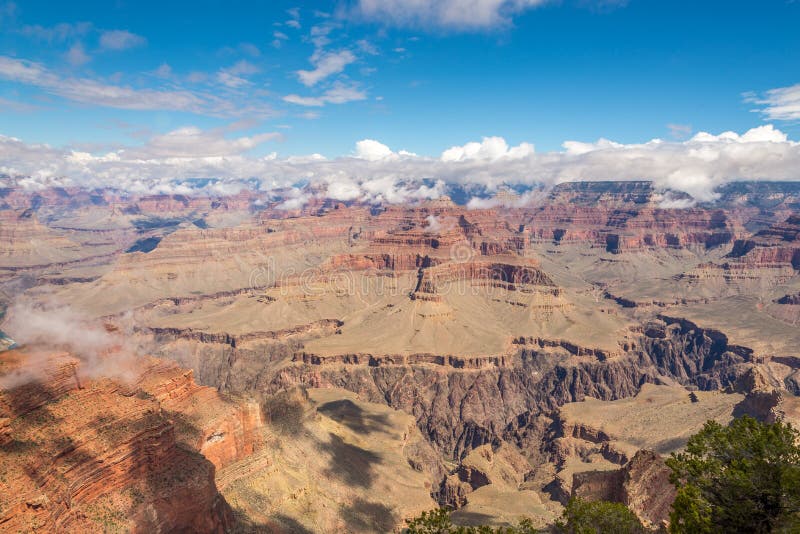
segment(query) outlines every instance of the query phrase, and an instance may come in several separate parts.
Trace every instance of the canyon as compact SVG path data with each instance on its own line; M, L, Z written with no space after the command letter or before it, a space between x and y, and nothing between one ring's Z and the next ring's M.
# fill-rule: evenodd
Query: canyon
M800 184L796 182L740 182L719 188L715 201L703 202L641 182L563 182L524 205L514 191L504 191L474 210L445 197L403 206L317 200L288 211L275 199L247 189L233 196L135 195L112 190L8 188L0 191L0 300L8 349L0 353L0 528L13 531L398 532L406 519L438 506L449 506L457 524L511 524L527 516L540 528L554 522L571 496L622 502L650 528L666 523L674 494L663 459L680 448L710 418L725 424L740 415L800 422Z

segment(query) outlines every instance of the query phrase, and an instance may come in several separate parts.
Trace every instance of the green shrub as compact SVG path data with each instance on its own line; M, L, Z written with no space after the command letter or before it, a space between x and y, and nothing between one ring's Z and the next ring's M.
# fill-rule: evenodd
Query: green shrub
M762 423L745 415L725 427L714 421L707 422L702 430L690 439L684 452L673 454L666 462L671 470L671 480L678 489L671 516L670 531L679 533L743 532L754 533L781 532L800 532L800 434L790 425L779 421L773 424Z
M517 526L504 527L476 526L463 526L453 525L450 516L450 511L443 508L422 513L419 517L410 520L406 520L407 528L404 532L408 534L533 534L537 532L532 523L529 519L522 519Z
M639 534L644 532L644 528L635 514L623 504L604 501L586 501L582 499L573 497L567 505L560 520L556 522L554 528L556 532L566 534Z

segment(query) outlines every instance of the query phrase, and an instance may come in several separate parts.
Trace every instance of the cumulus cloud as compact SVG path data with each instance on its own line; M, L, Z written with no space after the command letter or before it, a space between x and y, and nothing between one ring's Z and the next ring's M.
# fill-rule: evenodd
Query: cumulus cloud
M327 196L333 200L348 201L355 200L362 196L362 191L359 185L346 176L341 176L336 179L329 179L327 186Z
M110 30L101 33L99 42L102 49L106 50L119 51L137 47L146 44L146 39L141 36L125 30Z
M370 161L375 161L383 159L391 158L396 156L389 147L375 140L369 139L364 139L356 143L355 157Z
M764 142L781 143L787 142L789 136L777 129L772 125L763 125L749 130L741 135L731 131L727 131L717 135L710 134L706 132L700 132L693 137L691 141L699 143L713 143L717 142L728 143L760 143Z
M247 116L252 115L267 116L274 113L268 105L256 102L243 106L211 94L180 89L161 90L157 89L138 89L126 86L111 84L90 78L62 77L39 63L0 55L0 78L37 87L49 93L77 102L114 108L140 110L167 110L184 111L214 116Z
M214 193L225 194L223 184L245 183L265 191L279 191L285 208L293 209L315 196L339 200L394 203L436 198L456 186L474 197L470 207L517 206L536 201L547 187L566 181L629 180L652 180L658 189L677 192L659 199L664 207L689 207L693 201L713 201L717 187L727 182L745 180L796 180L800 161L800 145L770 124L741 133L727 132L716 134L700 132L683 142L654 140L639 144L622 144L603 139L593 142L565 142L561 151L537 153L527 142L511 148L503 138L492 137L448 149L437 157L420 156L395 150L375 139L359 140L350 155L329 160L318 155L284 158L251 156L252 149L277 138L275 132L229 139L231 128L206 131L195 128L184 128L155 136L138 147L121 148L101 155L25 143L18 139L0 136L0 174L18 175L17 184L32 189L56 184L116 187L136 192L211 193L210 189L197 190L190 180L194 178L216 178ZM510 191L491 198L495 192Z
M749 93L745 95L745 101L754 103L760 106L756 111L760 112L769 120L776 120L787 121L800 119L800 83L791 86L773 89L767 91L761 95L753 93Z
M359 0L355 9L355 14L368 20L376 21L384 24L402 27L439 28L455 30L485 30L510 25L513 16L531 8L544 4L547 0L441 0L434 2L426 0Z
M485 160L490 161L502 158L515 159L527 157L534 153L534 145L527 143L522 143L515 147L509 148L505 140L501 137L484 137L480 143L476 142L470 142L462 146L453 146L442 153L441 157L442 161L448 162L452 162L474 160Z

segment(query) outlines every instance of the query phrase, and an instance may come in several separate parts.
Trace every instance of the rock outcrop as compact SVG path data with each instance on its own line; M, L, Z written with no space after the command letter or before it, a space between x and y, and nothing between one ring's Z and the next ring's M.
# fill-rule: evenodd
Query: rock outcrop
M236 407L228 407L215 391L194 385L190 371L181 371L174 365L150 360L138 385L101 378L82 378L81 361L64 354L13 351L4 353L3 388L0 398L2 410L2 452L0 462L3 501L0 507L0 525L8 531L29 530L100 532L117 529L144 532L172 531L225 532L234 526L231 510L217 490L214 479L215 469L247 453L252 444L247 435L248 418ZM210 431L212 436L231 435L227 447L219 447L203 436ZM189 438L195 433L201 438L195 442ZM196 417L198 411L204 412L206 418ZM194 426L207 421L208 428ZM216 466L199 452L215 460Z
M670 472L660 455L651 450L641 450L623 467L617 470L601 471L588 471L574 474L572 486L572 495L591 501L600 500L622 503L629 507L646 526L657 527L667 523L676 492L675 488L669 481Z
M723 423L745 412L766 420L800 415L800 361L795 353L800 306L797 291L800 187L786 184L733 184L720 189L719 201L702 203L644 182L569 183L533 194L524 208L512 192L501 192L492 202L505 208L469 209L444 198L411 206L378 206L316 198L296 210L278 209L280 190L271 195L245 189L237 195L140 195L62 187L26 193L9 179L0 201L0 303L37 307L63 301L76 313L105 322L162 360L142 358L127 380L104 378L67 354L36 360L17 350L4 354L0 443L6 494L0 510L0 528L65 530L226 530L236 521L251 529L392 530L407 516L439 503L458 507L453 519L511 522L530 512L544 526L572 493L624 502L653 526L664 520L669 497L659 456L676 449L710 417ZM291 424L280 423L281 412L267 405L282 398ZM23 387L24 376L42 378ZM395 503L392 487L404 488Z

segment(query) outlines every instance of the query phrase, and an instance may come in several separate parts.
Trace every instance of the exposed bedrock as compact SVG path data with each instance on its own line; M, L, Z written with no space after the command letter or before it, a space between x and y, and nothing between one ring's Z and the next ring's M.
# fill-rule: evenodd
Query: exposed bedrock
M216 465L200 454L202 447L189 444L192 436L229 428L233 437L237 410L220 400L216 391L193 384L191 371L177 369L174 364L152 364L139 384L128 384L105 379L80 378L80 362L64 353L29 359L25 353L6 353L6 367L13 367L22 376L39 376L36 380L0 390L0 415L2 438L0 442L0 486L3 490L0 500L0 531L99 532L114 530L140 532L225 532L233 526L232 512L217 490L214 479ZM208 448L208 458L235 458L238 444L246 455L245 445L226 439L231 455ZM203 404L203 419L193 412L197 404ZM6 381L15 379L13 373L2 376Z
M597 247L605 247L608 252L617 253L649 249L673 249L690 248L709 249L728 244L746 234L736 217L722 211L697 208L678 210L662 209L634 202L622 208L613 208L610 204L586 206L579 206L569 203L551 203L529 212L525 227L533 240L544 242L550 241L557 244L574 242L591 243Z
M628 506L645 524L656 527L669 520L669 513L675 497L675 489L669 480L669 470L659 454L648 450L640 450L625 466L617 470L576 472L572 480L572 495L589 500L603 500L622 503Z
M535 264L525 265L518 265L493 261L475 261L460 263L449 263L425 269L420 269L415 294L434 294L443 286L457 282L465 282L476 285L482 284L516 290L532 291L528 286L544 286L551 289L552 294L558 295L559 291L552 279Z
M752 356L749 349L729 344L726 336L718 331L701 328L687 320L662 317L645 325L624 352L598 359L592 349L567 351L557 343L538 343L520 349L502 360L484 359L473 363L471 359L429 355L391 356L357 355L325 357L294 351L287 345L278 343L251 349L240 349L220 344L199 344L182 341L164 348L164 355L179 359L179 363L196 369L200 381L234 392L260 391L271 392L297 385L313 387L337 387L353 391L369 401L386 403L415 416L419 427L435 447L448 456L459 458L475 447L501 439L523 442L535 446L544 429L538 418L551 413L564 403L578 401L588 396L604 400L612 400L635 395L644 383L658 383L663 376L706 390L723 388L734 384L747 370Z
M771 267L790 266L796 270L800 270L800 215L792 215L782 222L760 231L748 238L737 240L728 256L733 260L749 266L760 267Z
M285 340L292 337L312 333L318 333L332 334L344 323L335 319L323 319L309 324L290 328L272 331L250 332L235 335L223 332L215 333L207 332L190 328L169 328L151 327L139 328L135 330L154 335L158 339L184 339L207 343L225 344L234 347L243 343L249 342Z

